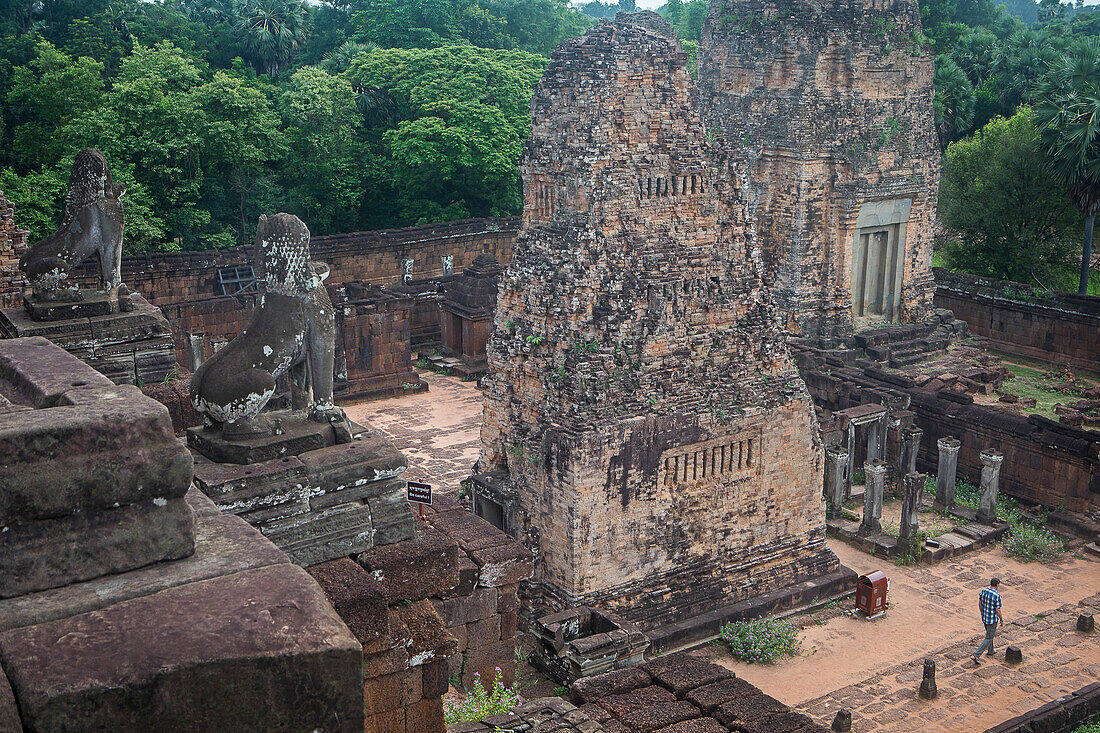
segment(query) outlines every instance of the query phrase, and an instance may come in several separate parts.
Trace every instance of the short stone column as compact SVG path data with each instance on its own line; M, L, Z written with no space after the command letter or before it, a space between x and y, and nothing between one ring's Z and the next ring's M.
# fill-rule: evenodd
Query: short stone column
M828 512L829 516L839 515L842 509L846 497L849 493L850 475L848 468L849 457L848 450L842 446L827 448L825 456L825 468L824 487L828 505Z
M936 508L945 511L953 509L956 483L958 453L962 443L957 439L950 437L944 437L937 440L938 458L938 465L936 481L936 491L935 504Z
M878 458L864 462L865 482L863 516L861 525L858 531L859 535L867 535L881 532L881 518L883 497L887 468L887 464Z
M935 678L936 665L934 660L926 658L924 662L923 678L919 690L919 698L926 700L935 700L938 696L938 691Z
M999 474L1004 454L994 449L985 449L980 455L982 466L979 504L976 518L978 522L985 524L992 524L996 518L996 502L999 486Z
M910 472L902 480L903 495L899 531L898 547L903 553L908 553L911 543L917 536L919 525L919 514L926 475L918 472Z
M840 709L836 714L831 725L831 730L835 733L850 733L852 729L852 712L846 709Z

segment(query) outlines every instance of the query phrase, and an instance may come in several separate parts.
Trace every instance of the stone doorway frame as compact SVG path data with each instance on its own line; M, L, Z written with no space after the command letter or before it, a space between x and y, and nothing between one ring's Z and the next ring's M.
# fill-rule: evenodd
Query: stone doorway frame
M851 264L849 282L853 323L876 317L895 323L900 319L902 285L905 266L906 233L912 202L911 198L867 202L861 206L849 247Z

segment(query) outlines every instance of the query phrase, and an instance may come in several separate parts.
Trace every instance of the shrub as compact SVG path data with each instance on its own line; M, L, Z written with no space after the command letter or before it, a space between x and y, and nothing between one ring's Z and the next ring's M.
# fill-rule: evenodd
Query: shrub
M750 663L771 663L783 658L794 657L802 651L801 642L798 638L798 627L790 621L775 619L756 619L751 621L726 623L721 629L719 635L719 643L726 645L735 658Z
M489 692L484 688L479 674L475 672L473 688L465 699L458 701L448 701L445 705L445 723L450 724L468 721L479 721L488 716L509 712L523 703L514 686L510 688L504 686L501 668L497 667Z
M1021 523L1010 527L1002 543L1002 547L1006 553L1024 562L1052 560L1064 550L1063 545L1060 539L1051 531L1043 527Z

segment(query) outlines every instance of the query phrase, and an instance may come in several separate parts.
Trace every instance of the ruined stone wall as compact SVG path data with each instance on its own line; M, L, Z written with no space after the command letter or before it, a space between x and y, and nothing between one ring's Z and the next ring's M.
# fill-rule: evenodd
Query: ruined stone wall
M758 257L741 201L737 173L714 156L691 100L685 57L664 21L650 12L605 22L559 47L534 94L532 133L521 160L526 205L513 259L501 277L494 331L487 349L490 368L484 412L478 498L502 505L505 529L532 547L538 561L531 602L551 607L597 604L647 625L662 623L838 567L824 543L820 447L814 443L811 407L758 274Z
M883 272L887 293L899 293L900 308L871 319L906 320L918 319L931 304L932 286L930 267L934 209L940 169L939 150L933 126L932 52L922 43L919 11L915 0L832 0L814 5L786 0L718 0L712 2L703 28L698 61L700 109L709 134L746 161L750 177L747 198L763 252L766 278L778 306L789 315L789 329L801 335L837 344L851 334L853 317L852 270L864 267L856 252L861 233L880 227L902 244L893 269Z
M351 288L336 299L337 353L343 355L343 374L337 374L338 383L342 381L339 397L343 399L385 397L399 395L411 390L419 391L426 388L412 367L410 340L410 324L414 298L393 294L382 288L362 292L360 288Z
M1013 496L1049 506L1060 506L1075 511L1088 512L1100 506L1100 433L1060 424L1037 415L1024 415L993 406L974 404L972 396L946 390L935 391L919 387L911 379L872 368L845 367L837 360L822 367L807 364L804 374L808 388L818 406L832 412L864 404L906 404L915 416L914 423L924 431L918 455L918 469L934 474L938 466L937 439L950 436L959 439L962 445L958 454L958 476L978 484L982 468L979 454L991 446L1005 454L1000 475L1001 490Z
M935 303L937 307L951 309L957 317L968 322L971 332L1001 342L1000 348L1028 356L1096 371L1100 369L1100 298L1067 293L1047 294L1027 285L958 273L951 273L936 267L935 272L936 286Z
M398 229L361 232L313 237L310 244L313 259L327 263L332 269L327 286L355 280L381 285L403 281L403 261L412 260L412 276L416 279L445 277L444 257L450 257L455 274L472 263L479 253L490 251L502 263L511 258L517 223L515 216L465 220ZM199 299L223 296L217 274L219 268L251 265L250 247L235 247L222 250L125 256L122 264L123 282L158 306L192 302ZM85 263L81 271L86 284L94 283L95 273L93 263Z

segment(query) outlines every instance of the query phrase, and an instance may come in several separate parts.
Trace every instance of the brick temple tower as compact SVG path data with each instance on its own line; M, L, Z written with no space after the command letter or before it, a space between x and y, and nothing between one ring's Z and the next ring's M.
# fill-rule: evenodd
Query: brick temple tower
M931 305L933 286L930 266L940 157L933 116L933 55L922 37L917 0L827 0L815 4L784 0L718 0L710 4L699 48L700 110L708 130L746 160L749 179L746 198L757 229L765 267L765 278L792 331L824 346L840 345L860 325L920 319Z
M734 172L714 158L691 97L684 56L665 21L651 12L606 21L558 47L533 97L533 129L520 163L526 202L513 260L501 277L489 362L479 472L473 481L475 509L535 550L538 566L529 602L540 608L598 604L652 629L838 569L837 559L825 546L821 448L815 437L813 411L758 273L758 257Z

